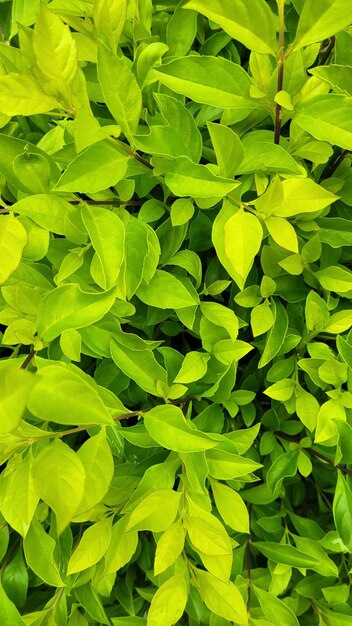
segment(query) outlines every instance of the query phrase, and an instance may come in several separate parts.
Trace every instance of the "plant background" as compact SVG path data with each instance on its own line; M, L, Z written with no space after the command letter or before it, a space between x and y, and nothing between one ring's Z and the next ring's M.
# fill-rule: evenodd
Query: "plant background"
M351 623L350 583L352 540L352 354L351 263L352 37L350 0L189 0L181 3L171 0L52 0L0 1L0 251L0 371L0 575L0 624L12 626L170 626L174 625L341 626Z

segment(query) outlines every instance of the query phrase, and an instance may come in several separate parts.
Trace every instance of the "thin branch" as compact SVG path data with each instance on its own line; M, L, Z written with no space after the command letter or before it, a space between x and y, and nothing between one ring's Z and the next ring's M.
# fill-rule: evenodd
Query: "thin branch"
M328 164L324 170L321 177L322 178L326 179L331 177L339 166L348 155L351 154L351 151L346 149L347 150L343 150L343 151L340 155L332 164Z
M327 61L332 50L334 48L336 39L335 36L332 36L327 47L323 56L318 65L320 66L325 65L326 61ZM321 52L323 51L322 49Z
M127 205L134 206L141 206L144 201L142 200L136 200L124 201L116 199L101 200L83 199L73 200L68 202L72 205L78 205L84 203L90 205L95 205L100 206L104 205L119 206L123 206Z
M10 210L9 209L4 207L0 207L0 214L9 214L10 212Z
M120 142L112 137L107 138L116 145L132 158L133 158L142 164L149 169L152 170L154 169L152 165L147 161L144 159L137 153L132 150L125 144L121 142Z
M22 364L21 363L20 369L26 369L31 361L34 357L36 353L36 352L34 349L29 352L29 353Z
M278 70L278 74L277 93L283 90L284 70L285 54L284 27L284 4L283 0L278 0L279 31L279 51ZM280 140L280 136L282 116L282 109L281 105L277 103L275 111L275 119L274 142L275 144L279 144Z
M304 448L304 450L313 456L320 459L325 462L331 466L336 470L340 470L344 474L352 476L352 470L349 469L339 464L335 464L331 458L320 452L311 447ZM298 437L291 436L281 432L277 432L276 435L282 439L295 443L300 443L300 438Z

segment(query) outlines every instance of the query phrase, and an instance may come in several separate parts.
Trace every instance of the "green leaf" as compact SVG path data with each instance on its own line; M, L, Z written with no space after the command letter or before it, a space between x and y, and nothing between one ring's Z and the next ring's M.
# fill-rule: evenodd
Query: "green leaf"
M95 0L93 7L93 13L94 21L98 34L106 42L114 53L119 42L123 27L125 22L127 5L126 0L99 0Z
M158 160L158 167L165 177L165 182L174 195L196 198L210 197L217 198L221 198L236 188L239 183L233 180L215 175L206 165L200 165L192 163L188 157L181 156L169 161L163 160L162 162Z
M113 525L111 541L110 545L105 556L105 574L109 574L114 573L129 562L136 550L138 543L138 532L134 531L126 532L127 516L124 516Z
M247 173L264 174L272 172L279 173L286 177L289 175L300 175L304 174L301 167L289 153L284 148L279 145L274 144L260 135L260 130L246 135L242 140L244 151L244 158L237 168L236 174Z
M272 299L272 303L274 316L274 323L269 332L262 355L258 364L259 368L263 367L269 363L279 351L285 339L288 327L288 318L286 310L279 300Z
M342 541L349 551L352 551L352 492L346 480L340 471L338 473L335 493L333 503L333 514L336 527L339 535Z
M194 118L190 111L186 108L180 100L169 95L158 93L154 93L154 97L158 105L158 107L166 123L172 128L176 129L181 135L183 144L186 148L192 161L195 163L199 162L202 150L202 137Z
M61 578L58 566L56 562L54 552L56 548L56 542L50 535L46 533L42 525L37 519L33 519L30 527L25 537L23 544L24 554L28 565L38 577L48 585L56 587L63 587L64 584Z
M224 125L207 122L208 129L215 152L220 175L226 177L231 178L237 173L238 167L241 163L243 159L244 153L243 145L237 134L229 127Z
M299 623L294 613L283 601L271 594L255 586L255 593L265 616L270 623L276 626L280 626L284 624L288 626L299 626Z
M266 301L256 306L252 309L250 318L252 331L254 338L266 332L271 329L274 323L274 316L269 302Z
M170 216L173 227L182 225L186 223L193 217L194 211L194 205L189 199L185 199L179 198L172 203Z
M207 369L207 363L210 357L210 356L204 353L190 351L192 352L187 353L183 361L180 369L174 381L176 383L181 383L185 384L189 383L194 382L203 378L206 373Z
M253 264L254 259L260 248L263 234L262 228L258 219L253 215L245 211L241 208L224 224L224 248L225 254L232 267L232 271L231 276L242 290Z
M136 530L147 530L155 532L160 532L164 531L172 525L176 518L179 507L181 497L181 493L168 489L157 490L150 494L139 503L130 515L126 529L127 531Z
M217 24L234 39L240 41L244 46L261 54L276 54L276 26L275 17L267 4L264 0L253 0L250 6L245 4L239 0L210 0L205 4L200 0L188 0L185 5L185 8L193 9L198 11Z
M215 447L220 439L217 436L201 432L191 426L185 418L180 408L170 404L168 405L155 407L149 411L144 416L144 423L147 430L151 437L160 445L170 450L174 450L178 452L195 452L205 450Z
M116 298L114 288L104 293L85 292L81 290L78 284L69 284L57 288L47 293L42 300L38 311L37 326L38 335L45 341L51 341L65 330L72 328L82 328L93 324L104 316L110 309L114 303Z
M78 449L77 454L83 465L86 477L84 493L81 501L75 515L78 516L89 510L102 501L108 490L113 476L114 468L114 464L111 450L107 440L106 429L102 428L98 434L91 437L84 442L82 446Z
M2 373L0 380L0 395L1 399L0 410L0 433L3 434L15 430L19 425L27 404L28 399L32 389L36 382L36 377L23 369L7 368Z
M95 263L93 258L91 269L92 276L100 287L107 291L117 284L119 273L123 262L125 249L125 228L121 219L113 212L103 208L87 206L82 215L83 221L87 229L91 241L96 254L97 259Z
M328 82L337 93L342 93L346 95L352 96L352 67L341 65L329 65L327 66L322 66L313 68L309 70L310 73L327 82Z
M136 80L125 57L118 57L107 49L104 45L99 45L98 50L98 76L100 85L107 105L112 115L121 128L128 141L132 143L132 137L136 132L138 127L142 106L142 98L140 90Z
M74 551L68 563L67 575L71 575L86 569L96 564L105 554L110 543L111 537L111 519L103 519L86 529L82 536L78 545Z
M309 331L315 331L322 330L325 326L329 319L329 314L327 306L325 300L319 296L316 292L312 290L309 293L306 300L305 312L306 326Z
M13 170L16 176L21 179L24 185L34 193L45 193L49 191L50 187L51 170L49 161L41 154L26 152L28 153L18 154L13 163Z
M57 530L59 534L66 528L78 509L83 497L86 477L83 464L78 456L69 446L57 438L54 442L43 448L34 461L33 472L33 476L35 487L39 497L51 507L55 513L57 522Z
M120 369L143 389L148 393L159 396L157 384L159 380L166 384L166 371L156 360L152 350L147 349L143 350L134 350L128 346L120 343L113 339L110 346L111 356L113 360Z
M29 396L28 403L29 410L38 418L44 421L51 421L61 424L113 424L113 420L95 388L77 373L61 366L49 365L40 370L40 373L36 374L37 381ZM69 404L66 399L70 398Z
M188 597L188 586L183 573L171 577L167 581L162 584L153 597L148 613L147 622L147 626L160 626L161 623L164 626L171 626L178 622L184 612Z
M197 569L195 572L200 593L202 599L209 610L223 618L233 621L238 624L248 624L248 618L245 604L241 594L237 587L231 582L227 583L217 578L210 573L202 570Z
M158 541L155 554L154 567L154 575L158 575L170 567L181 553L184 547L185 535L181 519L177 519L172 525L167 528Z
M174 309L180 309L196 305L198 303L178 278L163 270L157 270L148 284L142 283L137 290L136 295L141 301L151 306L163 309L171 308Z
M28 573L24 558L22 549L18 549L10 563L5 566L2 578L2 584L6 594L18 607L22 607L25 603L28 591Z
M352 325L352 310L342 310L332 315L329 320L327 325L324 327L324 331L333 334L339 334L346 331L350 329Z
M298 550L291 545L275 543L270 541L264 542L257 541L252 544L269 559L275 562L284 564L299 568L308 568L313 567L319 562L314 558Z
M0 618L2 626L25 626L25 623L20 614L14 603L10 600L5 591L2 585L0 585Z
M352 273L350 270L337 266L333 266L320 270L315 273L316 276L323 288L332 291L339 293L346 293L352 289Z
M330 94L328 95L321 95L310 98L297 106L294 120L301 128L308 132L314 137L322 141L326 141L333 145L336 145L348 150L352 150L352 102L350 97L336 94Z
M319 4L314 0L306 0L300 18L292 50L296 50L303 47L328 38L350 25L351 21L350 6L349 0L320 0Z
M298 253L298 241L295 229L286 219L279 217L270 217L264 221L266 226L267 226L269 233L276 243L280 246L295 253Z
M30 218L40 226L56 234L66 236L69 241L80 244L86 242L86 238L79 208L73 206L61 198L48 194L38 194L24 198L13 205L12 209L16 213Z
M257 108L257 102L249 97L250 78L242 67L221 57L203 56L191 56L176 59L154 70L159 81L174 92L184 95L197 102L227 109L237 108L252 109Z
M239 532L245 533L249 533L249 516L246 506L241 497L235 490L225 485L214 480L211 480L211 486L217 508L226 525Z
M283 202L272 203L270 211L272 215L284 218L291 217L301 213L313 212L320 211L337 200L337 196L328 191L323 187L319 185L309 178L290 178L282 182L283 196Z
M23 251L28 241L27 233L20 221L11 214L9 215L2 215L0 219L0 246L3 256L3 260L0 271L0 284L5 282L17 268L21 260Z
M57 95L63 94L64 98L68 98L70 94L70 87L76 73L78 65L76 43L68 26L54 13L42 3L40 11L35 23L32 42L38 74L38 78L43 85L44 89L50 94Z
M61 334L60 339L60 346L63 352L70 360L75 361L80 361L81 350L82 346L81 335L77 330L73 329L67 329Z
M60 103L52 96L47 94L43 91L39 82L33 77L27 74L22 74L11 72L0 76L0 113L10 116L19 115L33 115L47 112L61 107Z
M67 191L91 194L104 190L114 185L123 178L127 170L128 156L124 156L113 147L104 141L89 146L71 161L55 186L54 191L62 192Z
M34 515L39 499L34 487L32 475L33 458L30 450L23 460L19 463L15 469L3 477L3 481L1 487L2 495L1 510L2 514L6 520L20 535L25 536Z
M246 475L260 468L260 464L245 457L218 449L214 449L212 450L207 450L206 455L210 476L220 480L228 480Z
M225 329L232 340L236 341L238 335L239 323L235 313L230 309L219 303L213 302L202 302L200 306L201 311L205 318L214 324Z
M344 339L343 337L339 336L338 336L336 340L336 344L338 349L338 351L342 358L349 367L351 370L352 368L352 347L349 342Z
M292 379L284 378L270 386L266 388L267 389L263 392L271 398L284 402L290 399L294 391L295 387L295 381Z
M214 556L219 556L232 555L232 547L230 539L224 528L219 520L213 516L211 514L205 518L195 517L190 517L187 526L188 537L195 550L199 551L203 554Z
M297 471L298 451L289 451L282 454L276 458L270 467L267 473L266 480L268 486L272 492L276 494L280 491L284 478L296 475Z

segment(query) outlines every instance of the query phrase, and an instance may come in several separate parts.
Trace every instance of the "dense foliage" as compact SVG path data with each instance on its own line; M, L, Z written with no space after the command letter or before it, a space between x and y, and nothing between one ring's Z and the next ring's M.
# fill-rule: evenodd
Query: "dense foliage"
M340 626L351 624L350 582L352 542L352 270L352 170L352 13L350 0L128 0L1 1L0 86L0 287L0 456L2 467L0 479L0 625L5 626L166 626L179 625Z

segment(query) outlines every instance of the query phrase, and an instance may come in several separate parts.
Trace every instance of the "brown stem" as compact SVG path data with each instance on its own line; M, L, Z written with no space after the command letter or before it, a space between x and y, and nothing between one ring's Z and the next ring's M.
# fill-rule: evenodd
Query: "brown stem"
M140 200L136 200L124 201L116 199L102 200L81 199L79 200L73 200L68 202L72 205L78 205L84 203L90 205L98 205L103 206L101 205L122 206L126 205L137 206L141 206L144 201Z
M318 65L320 66L325 64L333 48L334 48L336 39L335 36L332 36L327 47L323 56Z
M36 353L36 352L34 349L29 352L29 353L22 364L21 363L20 369L26 369L31 361L34 357Z
M343 161L351 152L350 150L345 149L335 161L331 164L326 166L326 167L322 174L321 178L325 178L323 179L329 178L333 175L336 170Z
M284 32L284 4L283 0L279 0L278 3L279 29L279 50L278 73L277 93L282 91L283 87L284 71L285 51ZM274 143L278 145L280 141L280 136L282 116L281 115L282 109L281 105L277 103L275 111L275 122L274 139Z
M329 457L314 449L314 448L309 447L303 449L313 456L322 460L332 466L334 469L339 470L344 474L352 476L352 470L350 470L344 466L337 464L335 465L334 461ZM281 432L277 432L276 435L282 439L295 443L300 443L300 438L298 437L291 436Z
M132 150L127 146L123 143L109 136L109 140L114 143L127 154L132 158L133 158L142 164L149 169L152 170L154 169L152 165L147 161L143 159L140 155Z
M4 207L5 208L1 207L0 208L0 214L8 214L10 213L9 209Z

